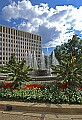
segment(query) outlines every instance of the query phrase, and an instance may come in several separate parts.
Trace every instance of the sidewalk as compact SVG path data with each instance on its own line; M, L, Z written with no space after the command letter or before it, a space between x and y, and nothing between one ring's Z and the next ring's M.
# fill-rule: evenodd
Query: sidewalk
M82 120L82 105L77 105L61 104L63 105L59 104L53 104L37 103L32 103L20 102L4 101L0 101L0 120L2 119L3 120L17 120L15 119L20 120ZM10 111L5 111L7 105L11 105L12 106L12 110Z

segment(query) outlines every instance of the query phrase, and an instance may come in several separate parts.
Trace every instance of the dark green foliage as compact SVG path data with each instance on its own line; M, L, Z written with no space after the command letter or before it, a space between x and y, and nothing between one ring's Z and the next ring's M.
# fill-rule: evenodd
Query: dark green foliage
M68 104L66 103L71 104L82 104L82 91L77 89L77 88L73 90L69 89L68 88L63 90L61 89L56 89L55 85L49 86L48 84L48 89L46 85L45 89L41 90L42 89L35 89L37 88L33 89L29 89L25 90L21 89L13 90L12 91L9 89L0 89L0 97L3 101L3 99L8 100L14 100L25 101L36 102L34 101L39 102L46 102L50 103L63 104Z
M59 55L60 59L59 57L60 61L60 65L54 66L52 66L53 71L54 69L54 74L56 74L58 78L58 82L66 82L68 83L68 87L71 89L72 89L77 86L80 85L82 85L82 42L81 44L82 40L80 40L80 38L75 35L74 35L72 39L73 40L68 40L68 43L63 45L61 45L61 46L58 52L59 52L60 56Z
M80 84L81 86L82 82L82 65L81 60L82 62L82 57L78 59L74 58L76 57L74 56L69 55L71 56L67 59L66 57L66 59L61 61L61 64L56 66L52 66L53 71L54 69L54 74L56 74L58 78L58 82L67 82L68 84L69 89L71 86L72 88L78 86Z
M22 83L26 81L29 81L30 77L28 74L30 70L31 71L33 69L28 66L26 66L26 61L25 60L19 61L21 62L16 61L15 54L12 54L12 55L7 65L5 66L1 66L0 69L5 71L5 73L9 73L8 74L6 78L7 81L12 81L12 84L11 85L16 87L21 86Z
M14 66L10 64L8 64L8 69L9 67L10 71L12 74L8 75L7 80L9 80L13 81L12 84L14 86L21 86L22 83L26 81L29 81L30 77L28 74L28 72L32 70L32 67L31 69L28 65L28 68L25 64L27 63L23 60L22 61L15 64Z
M12 53L10 58L8 64L13 65L15 65L17 63L15 55L15 53Z
M61 60L64 60L65 57L64 54L71 54L72 52L72 55L79 59L79 55L82 54L82 41L79 36L75 35L73 35L72 39L69 39L67 43L65 43L60 46L56 46L55 50L54 50L57 58L60 63L61 63ZM66 57L67 57L67 56L66 55Z

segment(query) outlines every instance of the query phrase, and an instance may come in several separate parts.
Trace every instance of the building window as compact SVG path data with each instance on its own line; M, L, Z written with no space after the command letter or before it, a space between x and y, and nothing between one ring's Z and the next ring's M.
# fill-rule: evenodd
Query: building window
M41 42L41 38L40 36L40 40Z
M4 46L3 48L3 52L5 50Z
M11 29L11 34L13 34L13 29Z
M2 36L2 33L0 33L0 36Z
M3 27L3 31L5 34L5 27Z
M0 43L0 46L2 46L2 43Z
M17 34L17 29L16 31L16 36Z
M14 34L15 36L15 30L13 30Z
M5 46L5 43L3 43L3 46Z
M5 37L5 34L3 34L3 37Z
M33 38L33 33L32 35L32 40Z
M36 35L34 35L34 39L36 40Z
M7 32L7 27L6 29L6 34Z
M2 32L2 26L0 26L0 32Z
M8 32L10 35L10 29L9 27L9 32Z

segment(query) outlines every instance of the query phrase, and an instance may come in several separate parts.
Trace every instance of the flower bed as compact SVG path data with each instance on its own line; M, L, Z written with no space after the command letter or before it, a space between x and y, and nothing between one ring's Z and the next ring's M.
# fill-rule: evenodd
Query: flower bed
M56 84L50 83L42 85L43 84L35 83L37 84L33 83L27 84L20 88L15 89L15 88L13 89L9 86L11 86L9 82L7 82L7 84L6 82L4 86L3 83L1 87L0 85L0 97L1 99L14 100L14 99L17 100L27 101L46 102L51 103L64 104L62 103L66 104L64 103L73 104L71 103L76 104L82 104L82 91L81 87L76 88L72 90L73 89L65 88L64 83L63 87L59 86L56 86Z
M11 86L11 82L4 82L6 83L2 83L0 86L0 88L9 89L13 90L17 88Z
M24 90L29 89L38 88L42 89L44 87L40 84L26 84L24 88L23 87Z
M34 84L25 84L23 88L23 90L29 89L38 88L43 89L43 86L41 84L37 84L33 83ZM11 84L11 82L7 82L3 83L1 86L0 84L0 88L9 89L14 90L12 89L16 89L16 87L12 87Z
M44 89L44 87L47 87L48 89L48 86L43 86L42 84L36 83L29 83L31 84L26 84L24 85L23 90L37 88ZM12 90L17 88L11 86L11 82L4 82L6 83L2 83L0 86L0 88L8 89L8 88ZM59 85L57 85L57 89L64 89L68 88L68 84L65 82L63 83L62 83ZM82 90L82 87L80 86L77 87L78 90Z
M57 88L60 89L64 89L68 88L68 86L66 82L63 83L59 84L61 85L57 85Z

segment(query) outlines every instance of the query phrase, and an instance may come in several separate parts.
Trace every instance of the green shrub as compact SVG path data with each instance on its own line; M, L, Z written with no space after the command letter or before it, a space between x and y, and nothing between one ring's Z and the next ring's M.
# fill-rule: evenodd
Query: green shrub
M73 54L69 54L69 57L63 60L61 60L61 64L56 66L52 66L53 71L54 69L54 74L56 74L58 79L57 83L58 82L67 82L68 84L67 83L68 87L68 88L73 89L77 87L77 86L82 84L82 61L81 63L82 59L82 57L81 55L79 59L74 58L76 57L71 55Z
M7 81L12 81L12 84L10 84L14 87L18 87L22 85L22 83L27 82L25 81L29 81L30 78L31 80L31 76L28 75L29 71L33 71L31 70L33 69L28 66L26 66L26 61L24 60L18 62L17 60L16 62L15 54L12 54L10 59L7 65L5 66L0 66L0 72L6 71L4 72L9 74L7 76L5 79Z
M68 89L69 88L63 90L61 89L55 89L57 88L53 85L50 89L49 84L47 89L47 87L42 90L38 88L39 89L33 88L35 89L26 89L28 90L19 89L15 90L5 89L1 88L3 89L0 89L0 97L1 99L14 100L25 101L36 102L34 101L39 102L45 102L59 104L64 104L62 103L67 104L65 103L72 104L82 104L82 91L77 89L72 89L74 90Z

